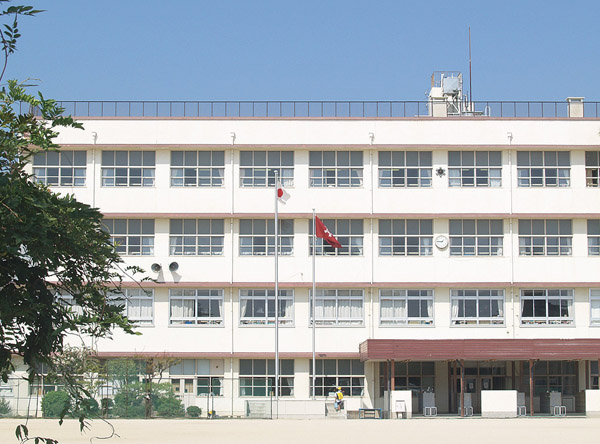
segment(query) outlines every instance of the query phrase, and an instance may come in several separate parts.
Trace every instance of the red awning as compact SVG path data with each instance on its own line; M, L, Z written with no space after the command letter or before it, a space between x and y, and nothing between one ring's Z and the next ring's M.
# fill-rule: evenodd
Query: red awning
M526 360L530 359L553 360L595 360L600 359L600 339L469 339L459 340L451 339L427 340L374 339L369 339L360 344L360 357L361 361L376 360L419 361L426 360L453 360L457 359L474 360Z

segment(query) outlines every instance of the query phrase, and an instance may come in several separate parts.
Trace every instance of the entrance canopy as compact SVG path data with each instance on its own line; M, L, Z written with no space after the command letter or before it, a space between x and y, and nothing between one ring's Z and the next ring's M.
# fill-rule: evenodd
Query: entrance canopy
M411 361L444 360L527 360L531 359L550 360L595 360L600 359L600 339L459 339L419 340L389 339L368 339L360 344L359 348L361 361L378 360Z

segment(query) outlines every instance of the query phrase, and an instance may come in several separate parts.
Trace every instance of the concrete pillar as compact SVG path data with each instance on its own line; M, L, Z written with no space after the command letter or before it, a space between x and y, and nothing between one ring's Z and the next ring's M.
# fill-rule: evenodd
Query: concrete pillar
M584 117L584 97L567 97L566 100L568 104L568 117L573 118L579 118Z

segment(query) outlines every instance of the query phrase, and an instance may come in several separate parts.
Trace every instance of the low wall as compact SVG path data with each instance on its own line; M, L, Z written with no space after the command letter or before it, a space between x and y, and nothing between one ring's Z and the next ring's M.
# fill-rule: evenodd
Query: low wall
M587 416L600 417L600 390L596 389L595 390L589 389L585 391L585 411Z
M489 418L510 418L517 417L517 390L481 390L481 416Z

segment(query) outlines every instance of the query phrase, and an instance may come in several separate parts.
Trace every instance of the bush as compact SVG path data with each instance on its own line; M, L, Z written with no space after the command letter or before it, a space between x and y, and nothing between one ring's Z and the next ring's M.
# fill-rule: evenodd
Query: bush
M165 417L177 417L185 415L184 411L184 407L179 398L177 398L172 392L170 396L166 396L160 397L156 400L155 407L158 415Z
M53 418L60 417L63 412L68 412L70 405L70 399L68 393L64 391L51 391L44 395L42 402L42 408L43 416L46 417Z
M188 416L194 418L196 418L200 416L201 414L201 408L200 408L196 406L189 406L186 411Z
M141 418L145 417L146 411L146 402L144 398L146 394L146 387L144 383L135 382L124 387L114 396L114 407L113 411L114 415L125 418ZM180 400L173 394L171 383L153 383L150 395L152 403L152 409L160 416L170 417L185 416L185 410Z
M79 414L83 414L87 417L92 416L99 416L99 405L96 399L92 398L82 399L80 406L80 410L72 413L79 415Z
M11 414L11 408L9 402L4 398L0 398L0 416L7 416Z

